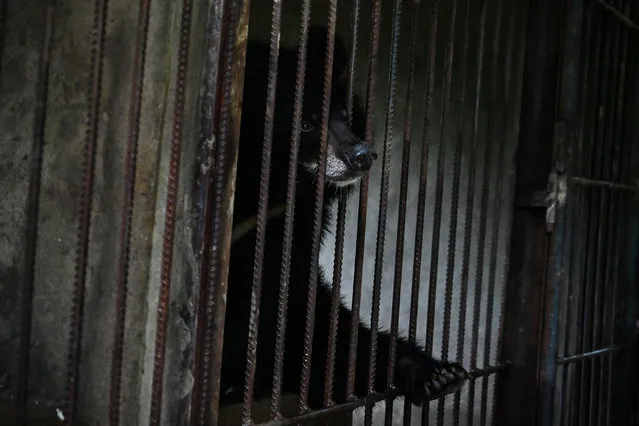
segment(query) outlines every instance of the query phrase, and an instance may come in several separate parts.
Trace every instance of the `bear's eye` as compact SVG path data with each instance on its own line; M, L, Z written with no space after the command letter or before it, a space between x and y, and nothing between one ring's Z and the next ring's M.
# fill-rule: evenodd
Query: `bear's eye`
M301 126L301 130L304 132L308 132L312 130L313 128L312 124L310 122L306 121L302 121Z

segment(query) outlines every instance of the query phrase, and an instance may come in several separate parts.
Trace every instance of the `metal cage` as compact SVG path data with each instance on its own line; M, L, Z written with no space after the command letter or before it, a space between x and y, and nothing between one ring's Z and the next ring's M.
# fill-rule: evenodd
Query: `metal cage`
M638 425L639 242L639 0L455 0L291 1L223 0L168 2L112 0L0 1L0 169L2 173L0 215L0 412L9 424L287 424ZM271 213L268 202L279 48L299 45L291 139L291 164L297 162L309 27L313 22L326 26L329 47L340 34L349 44L348 75L332 76L333 48L325 59L324 82L348 79L347 108L351 113L356 94L365 109L365 139L380 150L379 166L363 178L351 202L342 196L334 206L330 242L322 245L320 228L325 187L329 91L323 92L322 133L316 190L311 276L321 267L333 286L324 409L307 409L318 281L312 278L306 300L289 300L289 280L297 168L290 167L285 204L277 213L285 219L278 306L272 393L262 402L254 398L260 300L263 285L264 240ZM223 339L225 326L238 159L247 43L256 37L271 46L258 210L251 225L257 235L254 258L245 262L254 271L250 303L247 366L241 405L220 408ZM427 354L464 363L471 376L462 390L417 408L401 401L395 388L354 398L357 321L388 329L393 348L399 335L423 345ZM287 305L305 304L307 311L299 393L282 394ZM350 332L346 404L332 402L339 298L355 313ZM368 382L373 389L377 340L371 337ZM387 380L392 381L396 354L391 350Z

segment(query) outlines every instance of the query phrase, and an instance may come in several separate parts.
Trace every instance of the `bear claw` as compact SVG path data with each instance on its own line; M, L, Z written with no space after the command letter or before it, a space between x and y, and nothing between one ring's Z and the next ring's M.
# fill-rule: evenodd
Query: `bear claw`
M425 401L434 400L455 392L459 390L470 377L467 371L458 363L451 362L430 360L430 362L420 362L414 359L408 358L400 361L401 370L400 388L405 398L414 405L420 406Z

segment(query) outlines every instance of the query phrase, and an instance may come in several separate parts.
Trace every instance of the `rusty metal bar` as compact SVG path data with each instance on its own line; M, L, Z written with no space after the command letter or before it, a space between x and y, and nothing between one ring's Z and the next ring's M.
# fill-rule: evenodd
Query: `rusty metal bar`
M397 390L390 390L384 393L373 393L361 399L357 399L343 404L334 405L328 408L311 412L294 417L275 420L260 424L257 426L279 426L299 424L303 424L318 420L322 420L329 416L341 413L351 413L356 409L368 405L372 405L384 399L395 398L399 396ZM481 377L497 374L507 371L511 364L507 363L487 367L483 369L471 371L469 374L474 379Z
M367 172L362 178L360 182L357 231L353 287L352 305L351 309L352 317L350 333L347 386L346 393L348 399L357 398L354 394L358 339L360 306L361 300L361 289L363 274L363 262L365 247L367 206L368 196L369 176ZM374 0L372 7L372 28L369 46L369 61L366 94L366 112L365 141L372 145L373 127L373 117L375 101L375 88L377 77L377 66L379 46L379 38L381 19L381 0ZM353 27L354 36L358 28Z
M553 235L550 242L548 268L546 278L546 294L544 304L544 322L542 338L542 353L540 369L539 403L537 424L542 425L553 424L553 404L556 379L558 340L558 319L559 303L566 284L565 267L567 263L565 246L567 229L565 202L561 200L567 194L560 194L561 188L553 195L556 206L556 218ZM579 88L580 51L582 30L583 2L576 0L571 0L567 6L568 10L563 43L563 58L559 80L556 117L559 123L555 128L553 152L553 170L560 179L571 170L570 148L577 140L577 107Z
M214 174L214 170L211 163L215 157L216 144L211 142L216 140L216 132L218 124L220 89L222 82L222 65L224 57L225 39L227 18L224 14L229 8L223 7L210 8L207 20L206 38L208 42L206 46L204 68L203 93L201 98L199 148L200 162L206 166L198 177L198 199L195 203L199 219L199 231L202 236L201 240L193 244L199 246L200 261L199 266L199 290L193 373L194 381L191 403L191 422L192 426L205 424L208 395L208 378L210 374L210 341L206 333L210 328L209 324L214 314L213 310L214 290L209 283L210 263L209 253L213 204L212 186Z
M304 83L306 71L306 54L308 33L310 18L310 0L304 0L302 6L296 80L293 123L292 127L287 190L281 271L281 279L278 306L278 312L273 380L273 387L271 403L271 419L281 420L281 397L283 377L283 368L285 345L286 321L288 298L288 290L290 282L290 265L293 230L299 144L302 115Z
M331 310L331 320L328 346L329 350L325 376L325 387L324 404L329 407L334 405L333 396L333 389L335 365L335 356L337 336L337 321L340 296L342 274L343 252L345 232L346 199L344 194L340 194L338 201L335 248L333 271L333 280ZM354 84L357 49L357 43L359 24L359 0L355 0L352 4L351 15L351 49L349 59L348 77L347 98L347 108L349 124L352 124L353 107L355 96L355 89Z
M399 324L399 314L404 251L404 246L406 223L406 210L411 146L412 138L412 127L411 123L413 111L416 57L416 39L419 28L419 1L413 1L412 10L410 34L408 83L406 95L406 107L403 134L402 161L400 183L399 211L395 255L395 264L391 321L391 337L387 370L387 383L389 387L393 384L395 372L397 336ZM385 425L390 426L393 422L393 399L386 399L385 406Z
M567 324L564 328L562 357L566 357L570 350L574 350L574 337L577 333L575 304L573 301L579 299L580 287L580 281L576 278L580 273L582 249L576 244L578 237L578 213L583 201L583 191L575 187L567 189L571 194L571 201L568 205L567 221L570 225L567 229L566 239L569 243L567 249L570 253L566 255L569 260L566 270L566 274L569 278L566 295L563 299L564 305L562 323ZM559 424L564 425L568 424L569 411L566 406L572 403L573 386L568 385L573 379L574 371L570 374L569 370L571 366L562 366L561 375L561 385L559 401ZM574 170L579 167L575 164ZM561 366L560 361L556 365ZM574 158L578 160L578 155Z
M20 343L18 364L17 417L20 425L26 424L26 418L30 360L30 349L32 325L33 300L38 234L38 227L40 196L42 181L42 166L46 125L48 96L49 76L54 26L55 1L49 1L45 11L43 42L38 69L38 81L36 89L36 105L35 109L31 158L25 239L24 268L24 278L22 286Z
M536 418L539 355L538 349L542 315L544 274L547 261L547 240L545 208L514 205L511 229L508 276L505 289L506 299L501 336L500 360L510 360L512 364L507 375L497 376L495 425L500 426L509 426L513 424L528 426L535 424ZM523 66L522 87L516 165L515 199L524 194L546 190L550 168L556 99L558 63L560 53L563 4L550 0L531 2L527 17L525 55Z
M347 108L349 121L352 125L353 106L355 98L355 70L357 58L358 48L359 19L360 11L360 0L353 0L351 8L350 31L351 29L351 45L349 59L347 97Z
M191 0L183 0L178 55L176 85L174 97L174 110L172 131L171 150L168 179L165 218L161 264L161 281L158 308L154 361L150 421L151 425L159 424L161 419L166 347L166 339L173 255L176 210L179 178L182 137L182 125L185 107L185 90L188 62L191 22L193 5Z
M605 309L609 296L607 291L608 285L608 276L612 262L610 258L610 253L613 249L610 245L610 237L615 231L610 229L611 219L615 219L618 213L612 210L612 191L603 190L598 194L600 203L597 242L598 247L595 279L597 286L595 300L595 327L593 331L593 344L599 346L604 345L608 339L604 339L605 319ZM609 60L610 74L609 78L610 84L605 102L604 133L602 141L603 147L603 155L601 155L600 178L606 181L613 181L612 170L614 158L616 108L620 83L620 51L621 47L620 38L621 28L615 22L611 22L613 27L608 31L613 33L611 43L611 60ZM597 420L604 411L601 407L605 400L602 396L604 386L603 379L606 358L593 360L593 369L591 378L590 401L591 399L590 416L591 425ZM606 141L610 143L610 149L605 147Z
M601 40L600 27L595 19L596 10L593 3L588 10L584 31L587 42L583 52L586 67L582 90L584 94L584 103L591 103L596 102L595 98L600 71ZM576 244L580 249L580 263L578 271L579 293L577 313L577 334L575 349L584 352L584 318L586 310L586 296L590 290L588 286L582 284L587 268L587 246L589 216L585 214L577 217L579 233ZM595 109L585 110L583 134L588 135L588 142L584 141L580 146L579 173L586 176L590 174L589 168L592 158L591 140L593 136L596 113ZM581 412L582 400L581 390L583 381L582 376L585 365L580 364L575 367L573 376L572 389L575 395L574 400L574 410L575 421L579 421L579 417ZM581 191L584 208L590 202L591 194L585 190ZM594 54L589 53L594 49Z
M84 296L88 263L88 252L90 232L95 158L98 132L104 55L106 24L108 2L104 0L97 0L95 4L93 30L92 29L93 40L88 95L89 109L87 113L83 165L83 183L78 210L78 224L75 266L74 287L72 298L71 330L69 337L69 346L67 358L68 379L67 388L69 404L67 416L69 424L74 424L78 386L79 367L81 354L83 318L84 316Z
M506 145L509 140L506 136L506 121L502 119L501 123L496 123L492 129L494 134L488 133L489 141L500 141L497 150L497 170L494 188L497 194L493 199L490 249L489 260L489 273L487 285L488 291L487 296L486 319L483 361L486 366L492 362L490 358L492 345L494 303L496 286L499 237L503 230L500 226L500 207L505 204L505 191L508 181L503 178L506 166ZM492 91L491 96L497 111L501 111L503 117L507 116L507 112L504 108L512 108L507 92L499 89L498 74L502 80L501 85L507 87L510 80L510 70L511 54L514 43L514 18L507 12L513 9L506 9L506 12L502 11L498 18L499 32L494 54ZM487 424L488 406L489 381L486 377L482 382L482 387L480 403L480 424ZM506 64L503 74L495 71L504 63ZM506 60L502 60L505 51ZM489 129L492 121L489 119ZM486 163L485 167L490 164ZM505 15L506 19L502 19Z
M570 235L570 246L572 250L568 273L571 280L569 294L566 298L566 317L569 325L566 329L564 339L563 358L571 351L575 351L580 344L580 326L578 318L581 317L582 282L583 266L585 262L585 245L582 240L585 233L585 221L583 215L576 213L584 207L586 201L585 190L582 186L575 184L574 175L586 174L585 168L586 156L583 137L574 148L573 173L569 181L572 186L568 189L573 193L568 209L573 211L569 215L572 226L568 231ZM583 59L583 64L580 79L582 84L580 97L582 103L586 103L589 95L588 87L592 79L591 67L597 62L590 60L592 37L592 17L594 8L592 4L585 11L583 21L581 54ZM562 385L560 401L560 424L570 424L575 404L576 382L579 370L571 366L563 366L562 377Z
M486 241L489 200L491 169L493 154L493 136L495 121L490 115L487 120L485 151L481 188L479 231L477 247L477 268L475 272L475 285L473 311L470 369L476 369L477 365L479 338L479 327L481 308L482 291L484 276L484 261ZM495 27L490 44L491 62L489 74L491 77L488 81L486 91L488 95L488 104L492 109L497 106L496 96L498 57L504 4L500 0L497 6ZM472 425L474 420L476 381L471 381L469 385L468 404L468 424ZM481 424L485 424L486 413L482 397L480 408ZM492 319L487 313L486 321L488 325ZM488 302L489 307L493 304ZM488 287L490 292L490 282ZM485 363L490 362L485 359ZM487 377L482 380L487 381ZM486 387L482 385L482 390ZM493 271L494 267L490 266Z
M467 302L470 266L470 252L471 248L475 198L475 186L477 167L476 155L471 155L468 167L466 210L466 218L464 226L462 260L462 268L459 310L460 314L457 344L457 359L461 360L463 356L465 336ZM470 136L470 148L469 152L473 153L477 151L477 135L479 127L479 116L480 100L482 95L484 47L486 16L486 1L480 7L480 25L477 49L476 80L476 94L472 112L472 126ZM461 399L461 392L457 392L454 396L453 409L453 424L458 425L460 421ZM467 12L464 27L464 59L468 53L470 9L469 0L466 4ZM461 100L465 99L466 79L462 79ZM458 113L463 114L463 107L460 107ZM458 121L463 122L463 118L459 117Z
M604 180L599 180L579 177L577 176L571 176L570 179L573 183L583 186L587 187L591 187L603 189L607 189L625 192L639 193L639 186L635 185L629 185L612 182Z
M617 345L610 347L599 349L562 358L557 360L557 365L563 365L578 362L589 360L596 358L602 357L610 354L616 352L629 348L631 345L631 343L626 343L628 344Z
M242 105L244 70L248 32L250 0L235 1L231 0L224 4L228 9L227 38L221 41L226 43L223 67L221 71L222 83L218 86L220 91L218 97L218 135L216 152L213 193L213 218L210 245L209 285L214 287L214 299L206 302L215 308L215 315L207 330L207 337L212 346L211 354L209 384L210 393L209 412L212 426L217 426L218 419L220 388L220 377L226 306L226 295L228 287L228 278L233 209Z
M324 87L322 107L322 125L320 135L320 146L313 227L313 238L312 245L308 296L303 359L302 364L302 373L299 402L299 408L301 412L308 411L308 399L313 343L317 290L319 250L320 251L322 215L327 154L328 129L330 109L336 21L337 0L330 0L328 5L327 44L324 75Z
M613 265L610 272L606 277L606 283L612 282L612 288L610 292L608 325L607 329L609 334L608 343L612 348L616 342L616 335L615 330L617 309L619 271L621 267L620 259L624 250L621 244L625 242L624 228L627 221L627 207L624 203L625 194L612 192L610 197L617 202L610 202L611 206L616 206L611 215L613 220L617 211L616 219L609 222L608 235L612 235L612 248L607 259L608 264ZM627 101L626 92L628 57L630 43L626 32L622 30L622 52L620 76L621 82L618 88L617 99L617 111L615 129L623 129ZM631 156L629 152L624 152L623 141L624 136L623 131L616 131L615 136L615 146L613 156L612 173L611 180L619 181L625 177L623 171L624 155ZM600 423L610 425L612 420L613 404L613 387L614 353L607 357L608 363L607 394L606 401L606 411Z
M506 101L503 106L507 108L504 113L506 118L504 122L504 138L514 142L519 134L519 127L522 102L522 83L524 56L526 41L526 29L524 23L529 11L529 7L515 7L511 12L511 23L512 45L510 39L507 60L507 72L505 76L505 83L502 88ZM502 262L503 272L502 292L499 302L498 331L502 332L504 330L506 306L507 284L506 280L510 269L510 258L506 257ZM512 201L515 199L516 171L511 159L515 156L516 149L511 152L512 157L505 158L502 165L506 170L506 198ZM496 422L497 410L497 394L498 380L502 376L496 376L492 388L491 421L492 425ZM494 351L498 362L504 343L503 337L500 332L497 337L496 347ZM510 236L513 231L512 220L509 220L506 226L501 229ZM504 253L510 253L513 238L507 238L504 247ZM512 215L515 206L514 202L509 213ZM506 360L506 364L510 365L510 361ZM511 127L506 127L509 122ZM515 145L517 150L519 145Z
M395 116L396 93L397 87L397 70L399 41L401 26L402 0L394 0L393 5L393 11L390 60L388 79L388 87L386 108L385 131L383 149L381 184L378 221L373 284L371 323L371 334L368 373L368 393L375 393L375 382L377 355L377 331L379 327L379 309L381 294L384 250L385 244L389 189L391 150L393 139L393 128ZM394 284L393 299L395 312L399 310L399 288L401 284L401 273L399 281ZM372 406L367 404L365 412L365 425L370 426L372 422ZM391 339L390 356L392 360L397 335L397 329L391 329ZM402 210L400 205L400 218L403 210L405 217L405 202Z
M442 92L442 103L439 110L439 121L440 119L437 164L435 191L435 207L433 215L433 221L428 296L427 319L427 327L425 339L425 350L428 355L433 355L433 345L435 317L439 255L444 177L444 166L445 154L444 137L445 121L449 114L449 101L451 97L452 63L454 44L455 24L457 1L454 0L450 25L449 38L446 47L444 62L444 78ZM430 403L424 401L421 419L422 426L429 424ZM432 7L431 16L433 20L438 22L440 18L438 9L440 5L434 0ZM437 47L435 41L431 46Z
M434 328L438 260L439 238L441 215L441 196L443 181L443 142L440 135L436 184L437 188L436 194L437 200L434 214L430 272L428 292L427 327L425 346L426 353L432 354L433 347L433 326ZM432 105L433 90L435 83L435 74L437 42L437 32L439 24L439 3L434 0L431 9L429 33L429 46L430 50L428 80L423 143L422 152L422 167L427 168L428 155L429 133L431 125L430 119L430 112ZM422 425L428 424L429 412L429 403L425 402L422 407ZM444 105L449 96L444 97L440 111L440 119L443 123L444 117ZM424 176L423 183L425 193L426 178ZM405 413L410 415L410 411L405 407ZM417 218L422 221L423 210L422 215ZM440 134L443 128L443 124L440 127ZM423 181L420 177L420 186ZM421 240L419 247L421 252Z
M465 9L461 8L456 0L452 2L452 13L449 23L449 38L446 50L444 90L445 112L441 115L440 132L440 137L443 142L447 120L452 121L454 115L456 122L455 144L451 144L453 159L453 175L450 216L447 251L447 260L444 299L444 317L441 355L443 360L447 360L450 343L450 332L452 309L453 283L456 249L456 238L458 218L459 196L459 190L461 174L461 153L463 138L461 131L460 116L462 98L458 95L456 99L452 100L453 69L455 54L455 43L458 15L464 16ZM438 426L444 426L444 412L446 396L438 399L437 422ZM438 159L438 178L444 171L439 169L444 166L444 147L442 142ZM455 104L451 114L450 102ZM441 197L438 183L437 190L437 195ZM431 263L431 273L434 267ZM443 163L439 163L440 158ZM464 17L460 21L464 21Z
M271 162L272 144L275 115L275 100L277 84L277 74L282 6L280 1L274 1L272 8L272 20L270 36L270 52L265 114L265 120L264 137L262 147L261 171L256 231L255 253L253 268L253 281L251 298L245 380L242 408L242 424L248 424L252 422L251 418L256 364L261 292L265 245Z
M330 329L328 343L329 350L325 376L325 383L324 404L328 407L334 405L333 399L333 386L335 367L335 356L337 337L337 328L338 312L340 301L341 280L345 227L346 201L345 194L341 193L338 200L338 212L336 224L336 237L334 258L333 277L330 323Z
M437 4L435 1L432 6L428 24L429 33L426 48L428 52L426 75L426 91L422 144L420 158L420 166L414 249L412 282L411 287L409 325L408 341L416 343L417 320L419 304L419 296L421 280L422 255L424 230L426 194L427 188L429 149L429 134L431 127L431 119L430 112L432 107L435 82L435 69L437 49L437 31L438 27L437 12ZM412 406L408 401L404 401L403 425L407 426L411 424L412 412ZM418 12L419 2L416 2L414 16L419 16Z
M220 376L225 319L232 223L242 102L250 0L227 0L211 10L207 30L209 42L207 55L202 114L203 137L205 141L213 141L213 148L204 150L209 154L207 161L212 170L206 173L204 209L204 237L202 243L200 298L199 306L195 372L196 384L192 400L192 424L217 426L218 422L220 387Z
M597 344L594 333L596 326L596 316L595 311L598 307L598 267L599 244L602 243L599 224L601 212L597 209L596 205L601 203L602 192L586 192L588 216L586 252L585 278L586 282L582 318L583 323L582 336L582 347L581 351L586 352L595 348ZM607 103L609 65L611 52L611 37L605 17L601 16L598 22L599 35L597 40L599 53L598 57L599 69L593 93L596 104L601 106L593 114L592 135L589 151L591 155L586 164L586 175L599 180L602 174L602 160L604 156L605 124L604 107ZM592 417L592 411L595 363L582 363L580 374L580 401L579 418L581 422L586 422Z

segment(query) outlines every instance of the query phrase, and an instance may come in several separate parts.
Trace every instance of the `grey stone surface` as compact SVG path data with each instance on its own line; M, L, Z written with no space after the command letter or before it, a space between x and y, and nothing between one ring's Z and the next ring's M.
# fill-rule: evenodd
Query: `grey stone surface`
M74 270L78 203L82 181L82 160L86 117L93 2L68 0L56 2L44 152L35 283L30 395L35 402L55 408L65 399L66 360ZM122 422L137 425L139 415L148 411L155 332L155 321L168 168L181 5L177 2L152 2L145 68L131 237L122 390ZM115 304L115 289L124 191L126 142L129 129L129 109L138 8L135 2L113 0L109 2L94 190L80 375L79 404L82 423L103 424L107 423ZM44 2L10 1L6 8L5 48L2 54L0 134L0 192L2 200L0 208L0 375L8 374L8 385L2 390L5 397L12 398L15 391L20 292L25 271L23 263L26 206L39 56L44 32ZM194 129L200 81L202 37L208 3L197 2L195 13L184 127L184 143L174 266L173 295L170 315L165 402L172 415L167 424L177 424L178 406L189 391L193 379L182 368L188 357L191 333L182 321L182 306L193 306L183 278L193 262L186 259L194 253L183 248L190 243L187 190L191 190L195 159Z

